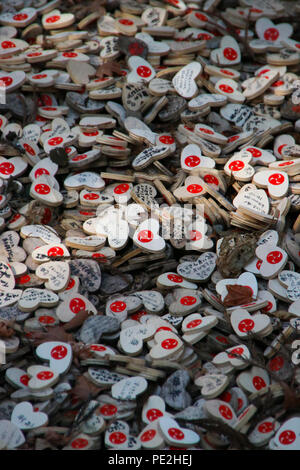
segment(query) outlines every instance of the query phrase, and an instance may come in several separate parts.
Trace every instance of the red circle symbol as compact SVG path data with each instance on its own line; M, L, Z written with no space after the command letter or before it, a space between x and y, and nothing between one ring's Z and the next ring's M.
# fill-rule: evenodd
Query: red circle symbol
M272 309L273 305L272 302L268 301L268 302L267 306L262 309L262 312L268 312Z
M65 52L61 55L63 55L63 57L72 58L79 56L78 55L77 53L73 52Z
M203 179L204 179L205 182L209 184L213 184L217 186L218 186L219 183L217 178L215 176L211 175L205 175Z
M56 360L60 360L66 357L68 352L66 347L62 345L59 345L55 347L51 350L51 357L55 359Z
M42 371L37 374L37 378L40 380L47 380L51 379L54 375L53 372L49 371Z
M110 309L114 312L116 313L123 312L126 308L127 306L125 302L121 301L116 301L110 305Z
M184 439L184 434L180 429L176 428L170 428L169 430L168 428L168 433L171 438L176 440L180 440Z
M253 385L256 390L261 390L261 389L266 387L266 384L262 377L258 376L254 376L252 380Z
M176 339L172 338L165 339L167 340L162 341L161 345L163 349L167 349L167 350L176 348L178 344L178 341Z
M4 49L14 48L16 47L15 43L14 43L10 41L4 41L1 43L1 47Z
M14 165L12 163L8 162L4 162L0 164L0 173L5 175L9 175L13 173L15 169Z
M234 76L234 73L230 71L225 69L222 69L219 71L226 75L230 76Z
M32 79L39 80L47 77L47 74L39 74L32 76Z
M256 267L259 271L260 269L262 264L262 260L258 260L256 264Z
M282 174L278 173L274 173L268 178L268 182L273 185L279 185L283 183L284 181L284 176Z
M293 161L287 161L282 163L281 163L277 166L282 167L291 165L295 162Z
M284 445L288 445L292 444L295 440L296 439L296 435L294 431L290 430L284 430L279 436L279 442Z
M228 353L228 357L231 359L233 359L237 356L235 355L240 355L244 352L243 348L239 347L238 347L236 348L235 348L229 352Z
M270 370L274 371L278 371L282 368L284 364L284 360L282 356L276 356L269 362L269 366Z
M200 164L200 160L201 161L199 157L195 155L192 155L185 158L185 162L186 166L190 167L194 167Z
M264 39L268 41L276 41L278 39L279 35L279 31L275 28L271 28L273 27L266 29L264 33Z
M178 283L182 283L183 282L183 278L181 276L174 274L168 274L167 277L170 281Z
M236 135L232 136L228 138L228 142L231 143L239 139L240 136L239 135Z
M164 144L169 145L173 144L175 141L175 140L172 136L164 135L159 137L159 141Z
M120 432L113 432L109 437L110 442L114 444L122 444L127 441L127 437L124 433Z
M128 191L130 187L127 183L124 183L119 185L114 188L114 193L117 194L122 194Z
M226 93L229 93L230 94L234 92L234 89L230 86L226 84L221 84L219 87L220 90Z
M70 310L75 314L82 310L85 310L86 306L85 302L80 298L75 298L71 300L69 306Z
M48 145L53 146L59 145L63 142L63 138L61 137L53 137L48 140Z
M31 57L37 57L42 55L42 52L35 52L33 53L26 54L28 55L26 56L30 58Z
M209 135L213 135L215 133L209 129L205 128L199 128L199 132L200 131L204 133Z
M216 336L216 340L220 342L221 343L226 344L230 343L229 342L226 337L222 336Z
M21 13L14 15L13 18L14 21L23 21L27 19L28 17L28 15L24 13L23 14Z
M52 316L43 315L38 318L38 321L43 324L53 324L55 322L55 318L51 317Z
M156 435L156 430L152 429L146 431L141 435L140 439L142 442L146 442L152 440Z
M90 350L101 352L106 351L107 349L107 348L101 345L100 345L94 344L96 345L91 345L90 348Z
M21 376L19 380L20 380L20 381L23 385L28 386L28 383L30 379L28 375L26 374L25 374Z
M283 257L282 253L279 251L271 251L267 256L267 262L271 264L276 264L280 263Z
M36 178L42 175L47 174L45 175L50 175L49 171L47 169L43 168L38 168L35 172L35 178Z
M30 276L29 275L25 275L20 277L17 279L18 284L25 284L31 280Z
M250 148L245 149L250 152L254 158L257 158L261 156L262 154L262 153L259 149L250 147Z
M144 49L144 47L140 44L136 42L135 42L131 44L130 44L128 48L129 53L132 55L141 55L143 53Z
M202 13L196 12L195 14L196 18L200 20L200 21L207 22L208 20L207 16L206 16Z
M49 16L46 20L46 23L54 23L60 20L61 17L58 15L54 15L50 17Z
M224 418L227 420L231 420L233 417L232 411L231 410L228 406L224 405L221 405L219 408L219 412L222 416Z
M74 287L75 284L75 280L72 278L70 278L68 285L66 289L67 290L69 290Z
M163 416L163 412L162 414L161 410L153 408L147 411L146 415L149 421L154 421L159 418Z
M72 158L73 163L74 162L81 161L87 158L87 155L85 154L81 155L78 155Z
M89 200L97 200L100 196L98 194L94 193L87 193L89 194L85 194L83 197L84 199Z
M238 325L238 327L239 331L244 332L245 332L249 331L253 329L255 324L254 325L254 321L251 319L243 319Z
M208 40L212 39L212 36L206 33L200 33L197 35L197 39L202 40Z
M203 191L203 187L201 185L197 184L192 184L188 186L186 187L188 188L186 188L188 192L192 193L192 194L201 192Z
M202 239L203 237L202 233L200 231L196 230L192 230L191 232L190 230L189 236L191 241L198 241Z
M171 331L173 330L169 327L164 326L157 328L157 329L155 333L159 332L160 331Z
M194 297L190 296L186 296L180 299L180 303L183 305L192 305L196 303L197 301L198 300Z
M269 432L273 431L274 428L274 424L271 422L266 421L266 422L261 423L258 427L258 431L263 434L269 433Z
M280 155L282 154L282 151L285 146L287 146L287 144L283 144L279 146L277 150Z
M71 443L71 447L75 449L80 449L86 447L88 444L88 440L86 439L81 438L77 438Z
M121 19L120 18L119 23L126 26L131 26L135 23L133 21L126 19Z
M196 319L192 321L187 324L186 327L190 329L190 328L194 328L198 326L202 323L202 320L200 319Z
M150 68L146 66L138 66L136 70L136 73L140 76L144 78L147 78L151 76L152 72Z
M98 131L86 131L81 133L84 134L82 135L89 137L93 137L98 135Z
M148 243L152 241L154 237L153 233L149 230L141 230L143 231L139 232L137 237L140 242L143 243Z
M244 162L238 160L231 162L229 165L229 169L232 171L238 171L242 170L245 166Z
M60 247L56 247L58 246L54 247L53 247L48 250L47 255L47 256L51 257L52 256L63 256L64 252L64 250Z
M23 147L27 153L28 153L33 156L35 156L36 152L34 150L29 144L25 143L24 142ZM37 170L35 174L36 177L36 174L38 170Z
M117 413L117 407L115 405L111 404L104 404L100 409L100 413L104 415L105 416L111 416Z
M232 61L236 60L238 56L238 54L234 49L230 47L227 47L223 50L223 54L226 59Z
M42 195L46 195L50 193L51 189L50 186L49 186L45 184L37 184L34 188L35 192Z

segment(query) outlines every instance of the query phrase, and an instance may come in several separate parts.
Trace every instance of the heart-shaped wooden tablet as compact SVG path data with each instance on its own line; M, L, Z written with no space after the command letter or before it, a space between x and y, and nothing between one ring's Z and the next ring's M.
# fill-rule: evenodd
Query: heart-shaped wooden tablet
M75 293L71 294L57 307L56 312L57 317L63 322L67 322L74 318L80 311L86 310L90 311L95 315L97 314L97 310L93 305L87 298L82 295Z
M45 289L32 288L28 288L23 291L22 296L18 303L18 308L22 311L28 312L36 310L39 307L49 307L47 308L53 307L57 305L59 300L58 296L54 293L50 291Z
M144 326L134 326L127 328L123 329L120 334L120 345L122 349L126 354L133 355L138 355L141 351L143 347L143 341L147 341L154 335L155 331L154 327L150 326L142 325Z
M206 192L203 183L202 179L196 176L190 176L185 179L184 185L176 189L174 192L175 197L180 200L184 201L188 201L200 196L204 195ZM191 155L192 159L187 161L192 161L197 161L197 155ZM204 161L206 159L202 157Z
M48 280L45 283L45 287L50 290L57 292L61 291L65 289L69 282L70 274L70 268L68 263L63 261L48 261L39 266L36 270L36 275L41 279Z
M163 251L165 248L165 242L161 236L160 238L159 231L159 222L155 219L147 219L139 225L137 229L134 234L133 239L134 244L146 251L152 252L154 253Z
M44 28L44 29L49 30L59 29L67 27L73 24L75 20L74 14L70 13L62 13L58 10L53 10L43 15L42 20L42 24Z
M131 378L126 378L116 383L112 386L111 391L112 397L121 400L135 400L137 396L144 392L148 388L148 384L145 378L141 377L129 377Z
M91 172L83 172L74 174L67 177L64 182L64 185L67 190L78 189L76 190L85 189L96 190L100 190L104 188L105 184L102 178L98 174Z
M245 345L241 344L227 349L223 352L218 353L213 359L212 362L216 367L226 374L230 372L236 368L239 369L243 369L248 366L247 362L251 357L250 353L248 349Z
M204 398L211 399L215 398L221 394L225 389L229 383L229 379L226 375L220 374L208 374L200 377L194 380L195 385L201 388L201 394Z
M148 82L154 78L156 74L155 71L149 62L138 56L131 56L128 61L128 65L131 71L127 76L127 82L130 83L144 82Z
M235 80L224 78L220 78L215 85L215 90L219 93L227 97L230 102L237 103L243 103L245 100L245 96L239 91L237 82Z
M60 239L54 230L46 225L45 226L41 225L27 225L22 227L20 233L21 237L25 238L30 237L39 238L48 244L55 243L60 243L61 241Z
M181 166L184 170L197 173L197 169L201 167L208 168L215 168L215 161L211 158L202 156L201 150L199 146L194 144L190 144L183 148L181 155Z
M267 244L258 246L256 249L256 255L261 261L259 268L260 275L266 279L271 279L277 276L277 275L284 267L287 261L288 257L286 252L282 249L274 244L269 243Z
M5 419L1 419L0 424L1 447L1 450L5 449L10 450L14 450L24 444L25 438L22 432L15 424L10 421Z
M146 449L160 449L164 443L164 440L161 432L159 428L158 422L157 420L149 424L144 428L143 429L139 435L138 438L141 443L142 447Z
M9 12L1 14L0 19L0 24L5 25L13 26L23 28L25 27L34 21L37 16L37 12L35 8L25 8L20 10L16 13L11 13Z
M66 343L60 342L50 341L52 342L46 342L38 346L36 350L36 353L39 358L43 360L49 361L49 365L51 370L59 374L63 374L68 371L72 361L72 350L70 345Z
M198 88L196 82L196 80L201 73L202 67L199 62L191 62L180 70L173 78L172 83L175 89L179 95L187 99L192 98L197 92Z
M33 390L42 390L56 383L59 377L59 374L55 372L49 367L42 366L38 366L34 365L35 366L30 366L27 370L28 375L31 377L28 383L29 388Z
M263 314L250 315L247 310L241 309L237 309L232 312L230 318L231 324L234 330L239 337L247 337L248 332L261 336L265 336L273 331L272 330L270 316Z
M270 385L270 379L268 374L265 369L255 366L253 366L249 371L245 371L238 375L237 380L238 385L242 388L249 393L253 393L262 389Z
M152 359L165 359L171 357L183 348L183 344L179 337L175 334L171 332L164 331L163 330L156 333L154 338L156 345L151 349L149 354Z
M48 418L47 414L38 411L34 411L32 404L28 402L21 402L14 407L11 417L11 422L17 426L20 430L21 429L25 430L34 429L48 424Z
M188 447L196 444L199 442L200 438L198 434L188 429L180 427L177 422L173 419L168 417L161 417L158 421L158 425L161 432L165 440L171 445L179 447Z
M253 182L260 187L267 188L270 195L273 199L279 199L285 196L287 193L289 185L289 180L288 175L284 172L276 170L267 170L261 171L256 173L253 178Z
M39 177L36 181L33 182L30 188L30 194L33 198L45 203L47 205L55 207L61 205L62 201L63 201L63 197L60 192L55 189L51 184L49 180L50 177L44 175Z
M229 66L238 64L241 60L241 55L239 46L236 40L231 36L223 36L220 45L220 49L216 49L212 50L210 57L211 61L217 65L225 66L229 65Z
M216 284L216 289L221 298L223 302L228 293L227 288L228 285L238 285L243 286L248 288L254 300L257 296L258 289L256 277L251 273L242 273L238 279L229 279L229 278L221 280Z
M188 261L181 263L177 266L177 271L179 275L190 281L199 282L206 282L209 278L214 270L216 266L216 254L212 252L207 252L200 255L198 259L194 262L188 262Z
M292 271L284 270L279 273L278 278L279 282L287 289L287 294L289 299L294 302L300 300L300 274L296 272Z

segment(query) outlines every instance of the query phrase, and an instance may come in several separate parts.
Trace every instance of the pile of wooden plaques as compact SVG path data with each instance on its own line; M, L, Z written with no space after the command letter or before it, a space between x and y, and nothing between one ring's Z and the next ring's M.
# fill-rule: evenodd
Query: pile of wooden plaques
M10 0L0 4L0 444L0 449L56 450L119 449L277 449L300 450L300 418L298 413L300 376L300 152L300 66L299 3L274 0L150 0L86 1Z

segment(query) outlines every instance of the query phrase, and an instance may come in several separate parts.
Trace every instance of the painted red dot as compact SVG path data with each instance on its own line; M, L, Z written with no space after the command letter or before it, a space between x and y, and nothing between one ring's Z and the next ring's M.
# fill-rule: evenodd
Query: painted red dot
M167 349L167 350L176 348L178 344L178 341L176 339L172 338L169 338L162 341L161 346L163 349Z
M88 440L83 438L78 438L73 441L72 440L71 447L74 449L80 449L85 448L88 444Z
M212 39L212 36L210 34L204 33L200 33L197 35L197 39L200 40L208 40Z
M273 371L278 371L282 368L284 364L284 360L282 356L275 356L269 363L269 369Z
M232 171L238 171L242 170L245 166L244 162L238 160L231 162L229 165L229 169Z
M96 345L91 345L90 348L90 350L100 352L106 351L108 349L104 346L95 344Z
M227 420L231 420L233 416L231 409L227 406L226 405L222 405L219 407L219 411L223 418L225 418Z
M153 408L149 410L148 410L146 414L148 420L152 422L159 418L163 416L163 415L162 411L158 409Z
M111 416L117 413L117 407L115 405L111 404L104 404L100 409L100 413L104 415L105 416Z
M280 80L277 81L272 84L272 87L276 88L277 87L284 85L284 81Z
M174 274L168 274L167 277L170 281L178 283L182 283L183 282L183 278L181 276Z
M95 200L99 199L100 196L98 194L94 193L88 193L86 194L82 197L86 200Z
M110 310L111 310L116 313L123 312L126 308L127 306L125 302L121 301L114 301L110 306Z
M228 47L224 49L223 52L224 57L229 60L232 61L236 60L238 56L238 53L233 49L234 48Z
M228 138L228 142L231 143L239 139L240 136L238 135L234 135L236 136L232 136Z
M263 378L259 376L254 376L252 380L253 385L256 390L260 390L266 387L266 384Z
M143 230L139 232L137 237L140 242L143 243L148 243L152 241L154 237L153 233L149 230Z
M243 354L244 350L244 349L240 347L236 347L238 348L235 348L229 352L227 353L229 358L232 359L233 359L237 356L235 355L239 355Z
M275 251L277 250L270 252L267 256L267 262L271 264L276 264L280 263L283 257L282 253L279 251Z
M204 179L205 182L209 184L213 184L217 186L219 185L218 179L213 175L205 175L203 179Z
M127 441L127 437L124 433L120 432L114 432L110 434L109 439L111 443L116 444L122 444Z
M77 57L78 55L77 53L73 52L65 52L61 55L64 57L71 58Z
M294 164L294 161L287 161L282 163L281 163L277 166L281 167L288 166Z
M173 330L169 327L165 326L162 326L158 328L157 329L155 333L159 332L160 331L171 331Z
M87 155L85 154L81 154L83 155L78 155L72 158L73 163L74 162L81 161L87 158Z
M49 324L47 325L55 323L55 318L52 317L47 315L43 315L38 318L39 323L44 324Z
M213 135L215 133L211 130L206 128L199 128L200 131L204 133L209 135Z
M83 135L89 137L93 137L98 135L99 133L99 132L95 130L96 131L86 131L82 132Z
M20 377L20 381L23 385L28 386L28 381L29 383L30 377L26 374L25 374Z
M82 310L85 310L86 306L85 302L80 298L75 298L70 301L69 306L70 310L75 314Z
M262 312L265 313L269 312L272 308L273 307L273 303L269 301L268 302L267 306L262 309Z
M292 444L295 440L296 439L296 435L294 431L292 430L284 430L279 436L279 442L284 445L288 445Z
M141 442L147 442L153 439L156 435L157 431L153 429L149 429L151 430L146 431L142 434L140 438Z
M201 192L203 191L203 187L201 185L197 184L192 184L188 186L186 187L188 188L186 188L188 192L192 193L192 194Z
M28 275L23 275L25 276L22 276L18 278L17 279L17 283L20 284L24 284L28 283L31 279L32 278Z
M224 392L220 397L220 399L228 403L229 403L232 397L231 393L228 391Z
M28 15L24 13L20 13L13 16L13 18L14 21L23 21L27 19L28 17Z
M274 428L274 424L271 422L266 421L266 422L261 423L258 427L258 431L263 434L269 433L269 432L273 431Z
M120 18L119 23L126 26L131 26L135 23L133 21L126 19L121 19Z
M34 188L35 192L42 195L46 195L50 193L51 189L50 186L49 186L45 184L37 184Z
M0 173L4 175L9 175L13 173L15 169L14 165L12 163L8 162L4 162L0 164Z
M60 360L66 357L68 352L67 348L66 347L62 345L59 345L55 347L51 350L51 357L55 359L56 360Z
M200 231L196 230L193 230L189 232L189 237L191 241L198 241L202 239L203 237L202 233Z
M269 176L271 177L268 178L268 182L273 185L279 185L283 183L285 178L284 177L282 174L278 173L275 173Z
M219 87L220 90L226 93L229 93L230 94L234 92L234 89L230 86L226 84L221 84Z
M262 260L258 260L256 264L256 267L259 271L260 269L262 264Z
M58 246L54 247L53 247L48 250L47 255L47 256L51 257L52 256L63 256L64 254L64 250L60 247L56 247Z
M61 17L58 15L54 15L50 17L49 16L46 20L46 23L54 23L60 20Z
M4 49L16 48L16 44L11 41L4 41L1 43L1 47Z
M257 158L261 156L262 154L262 153L259 149L250 147L250 148L245 149L250 152L254 158Z
M47 74L37 74L33 76L32 75L32 79L39 80L47 77Z
M196 18L200 20L200 21L207 22L208 20L207 16L202 13L196 12L195 14Z
M47 169L43 168L38 168L35 172L35 178L37 178L42 175L47 174L45 175L50 175L49 171Z
M192 155L185 158L185 165L192 168L200 164L200 160L201 161L199 157L194 155Z
M11 224L15 222L20 219L21 215L22 214L17 214L19 213L15 214L10 220L9 223ZM1 198L2 200L2 197Z
M186 296L180 299L180 303L183 305L192 305L196 303L197 301L197 299L195 297L191 296Z
M171 136L167 135L163 135L159 137L159 141L164 144L170 145L174 143L175 141L175 139Z
M264 39L270 41L276 41L278 39L279 35L279 31L275 28L271 27L271 28L266 29L264 33Z
M61 137L53 137L48 140L48 145L53 146L59 145L63 142L63 138Z
M38 57L42 55L42 52L35 52L27 54L27 57L31 58L32 57Z
M220 73L221 72L226 75L230 76L234 76L234 73L226 69L220 69Z
M184 439L184 434L180 429L176 428L170 428L169 430L168 428L168 433L171 438L176 440L180 440Z
M128 50L131 56L132 55L142 55L143 51L144 53L144 48L140 43L136 42L129 44Z
M128 191L130 187L129 184L125 183L121 184L120 184L114 188L114 193L117 194L122 194Z
M47 380L51 379L54 375L54 373L50 371L42 371L37 374L37 378L40 380Z
M239 331L244 332L251 331L254 327L254 321L251 319L243 319L238 325L238 327Z
M200 319L196 319L194 320L189 322L186 326L186 327L190 329L193 328L197 327L198 326L202 323L202 320Z
M287 146L287 144L283 144L279 146L277 150L280 155L282 154L282 151L285 146Z
M137 66L136 72L139 76L143 78L147 78L151 76L152 72L150 68L146 66L139 66L138 68Z

